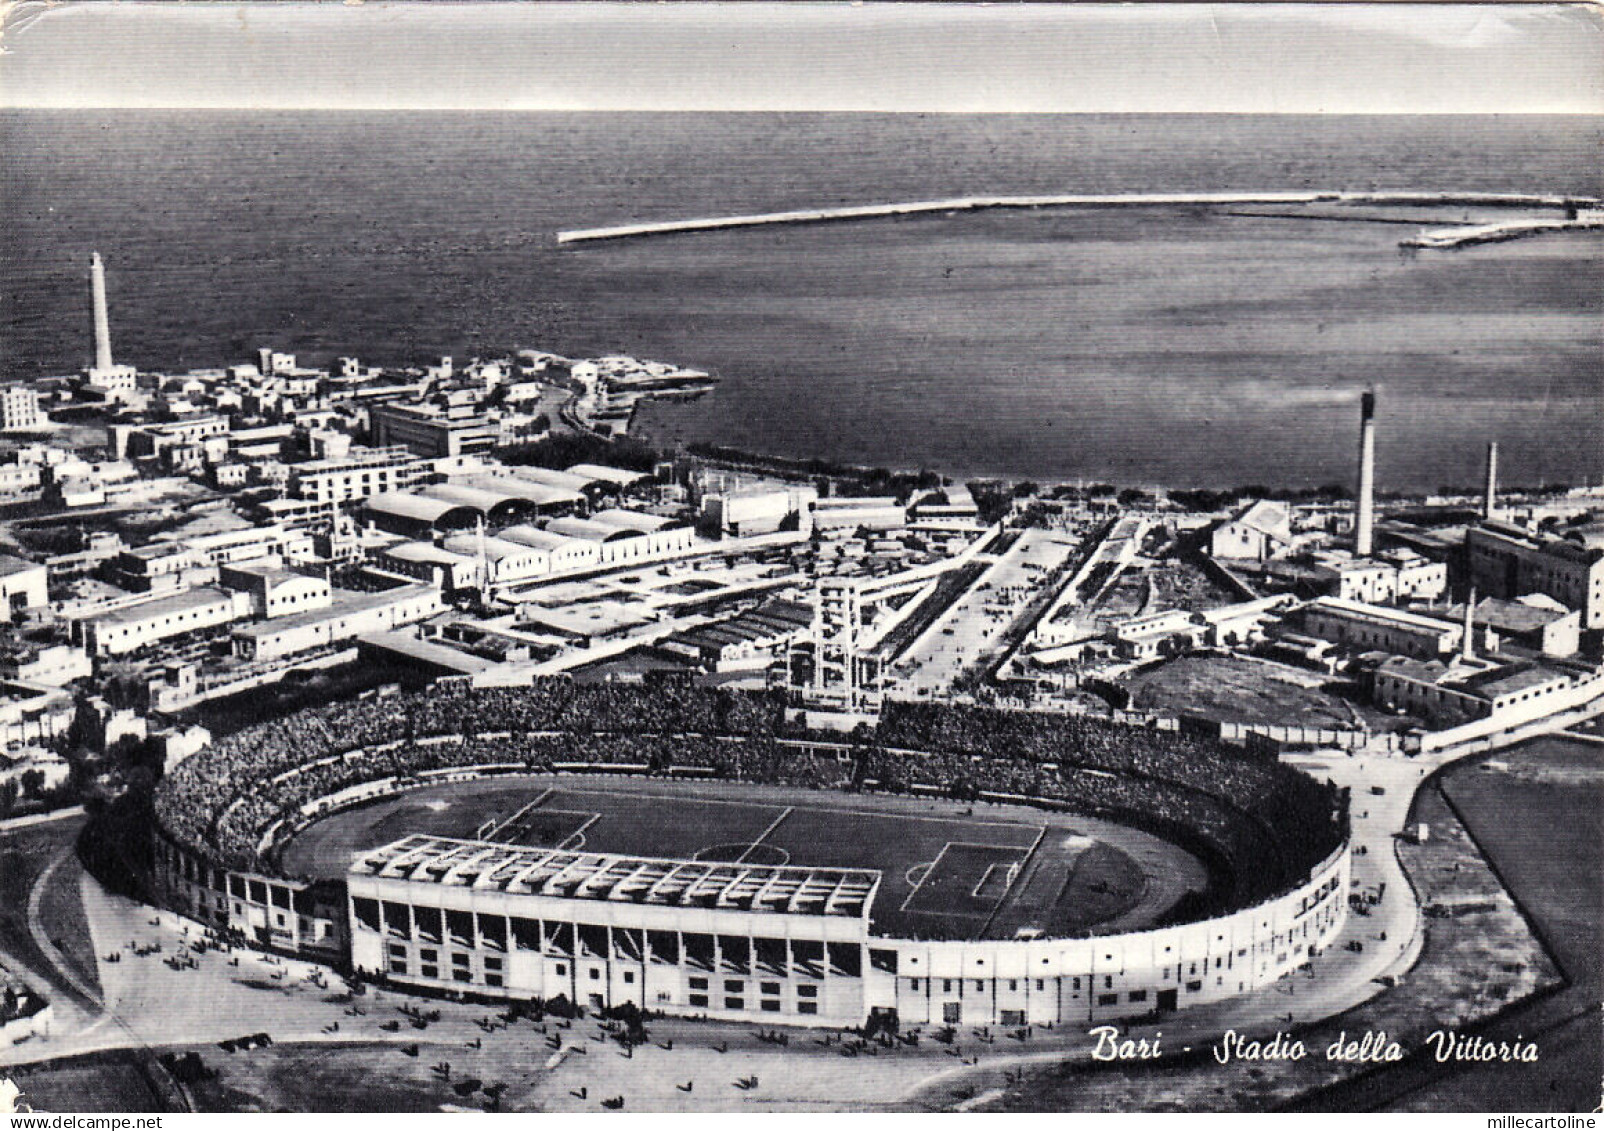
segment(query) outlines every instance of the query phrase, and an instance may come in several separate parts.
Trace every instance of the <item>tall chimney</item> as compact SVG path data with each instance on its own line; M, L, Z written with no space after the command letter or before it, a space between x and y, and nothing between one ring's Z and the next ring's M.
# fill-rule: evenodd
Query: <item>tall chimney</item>
M1476 591L1473 586L1468 594L1463 621L1460 654L1463 659L1470 660L1475 657L1474 638L1474 617L1477 601Z
M1375 394L1373 389L1364 392L1361 401L1361 423L1358 484L1355 526L1354 553L1360 557L1367 557L1373 552L1374 484L1374 422Z
M1493 520L1496 516L1496 503L1498 460L1498 443L1492 440L1487 447L1485 488L1482 514L1483 520Z
M95 369L107 372L114 367L110 341L104 270L100 255L95 251L92 255L90 272L95 340Z

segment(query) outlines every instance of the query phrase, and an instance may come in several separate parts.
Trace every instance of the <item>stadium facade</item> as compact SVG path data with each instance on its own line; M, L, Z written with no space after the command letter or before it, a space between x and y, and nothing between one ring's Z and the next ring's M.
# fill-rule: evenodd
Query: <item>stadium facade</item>
M1350 858L1345 843L1298 885L1269 901L1218 918L1130 933L1070 939L916 940L875 934L869 914L880 879L878 871L717 863L542 849L415 835L360 855L347 874L345 889L212 868L163 839L156 875L163 902L186 915L227 928L264 947L325 961L346 960L363 975L422 990L514 999L566 999L596 1010L630 1004L668 1014L832 1026L862 1024L878 1013L894 1013L900 1024L1077 1024L1161 1013L1252 992L1292 973L1334 940L1346 921Z

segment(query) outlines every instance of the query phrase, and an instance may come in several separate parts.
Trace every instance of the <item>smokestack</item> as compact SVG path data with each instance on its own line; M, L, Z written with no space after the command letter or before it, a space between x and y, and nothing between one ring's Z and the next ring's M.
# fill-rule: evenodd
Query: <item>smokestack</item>
M1358 486L1356 510L1354 552L1358 557L1367 557L1373 552L1374 484L1374 422L1375 394L1373 389L1365 391L1361 400L1361 425Z
M1498 443L1494 441L1487 445L1485 489L1482 516L1486 521L1496 518L1496 504L1498 457Z
M110 341L104 270L100 254L92 253L90 274L95 340L95 369L107 372L114 367Z
M1475 655L1474 640L1474 615L1477 601L1476 592L1473 586L1468 595L1462 627L1462 638L1460 652L1461 657L1466 660L1474 659Z

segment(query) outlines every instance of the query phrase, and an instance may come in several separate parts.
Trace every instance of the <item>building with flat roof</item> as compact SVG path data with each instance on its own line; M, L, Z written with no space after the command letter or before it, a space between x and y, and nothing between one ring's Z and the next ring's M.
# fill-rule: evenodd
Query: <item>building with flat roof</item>
M899 529L907 525L907 508L891 497L830 497L813 500L811 507L813 527L822 530L867 528L873 530Z
M1604 679L1597 670L1524 661L1508 663L1457 655L1445 661L1392 657L1382 663L1373 674L1373 698L1377 706L1416 715L1440 726L1452 726L1479 719L1503 719L1512 725L1540 718L1604 692Z
M27 383L16 382L0 386L0 431L25 431L39 429L49 422L40 409L37 390Z
M1604 628L1604 527L1581 527L1560 535L1533 533L1521 527L1501 522L1484 522L1466 530L1466 549L1471 583L1479 592L1509 600L1536 592L1550 596L1580 613L1583 630Z
M1314 583L1328 595L1344 600L1372 604L1412 601L1429 601L1441 598L1447 592L1448 568L1446 562L1432 560L1410 550L1398 548L1378 552L1366 557L1357 557L1345 551L1331 551L1316 555L1309 573Z
M400 445L421 456L434 458L492 451L501 443L501 424L484 414L473 412L459 414L436 404L374 404L369 413L371 435L376 446Z
M436 586L417 584L372 593L335 590L325 606L236 628L232 634L233 653L246 660L265 661L306 651L346 644L366 634L387 631L443 612L446 607Z
M14 619L17 613L27 609L42 608L48 604L48 566L9 555L0 554L0 607L8 619Z
M91 656L122 655L151 644L205 629L223 626L250 617L251 599L249 594L207 586L188 590L116 609L73 622L74 636Z
M1303 633L1353 649L1385 652L1422 659L1434 659L1459 647L1462 637L1462 626L1392 608L1322 596L1304 608L1301 614Z
M390 492L401 491L430 482L436 475L433 463L402 446L378 448L352 448L348 455L341 458L306 461L292 466L288 486L290 495L302 500L343 504Z

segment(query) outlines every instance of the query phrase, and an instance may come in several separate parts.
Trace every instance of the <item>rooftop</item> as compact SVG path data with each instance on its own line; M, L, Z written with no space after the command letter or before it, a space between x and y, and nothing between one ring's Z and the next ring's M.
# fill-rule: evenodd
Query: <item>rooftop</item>
M1437 633L1445 633L1454 629L1453 625L1432 617L1423 616L1387 607L1373 605L1332 597L1319 597L1307 607L1307 611L1337 614L1382 625L1410 628Z
M230 603L234 598L233 594L215 587L203 586L91 616L87 619L99 624L128 624L142 622L154 616L222 603Z
M12 556L0 554L0 576L8 576L29 571L46 569L43 565Z
M377 592L364 592L335 589L330 605L242 626L234 631L235 637L271 637L300 628L354 615L361 612L432 592L433 586L419 584L402 586Z
M605 482L623 486L627 486L644 479L650 478L650 474L614 468L609 466L587 463L579 463L567 469L567 474L580 476L593 481Z
M415 835L367 852L354 863L349 874L468 888L573 899L726 909L762 913L860 918L865 915L881 878L878 870L795 867L704 862L524 847Z

